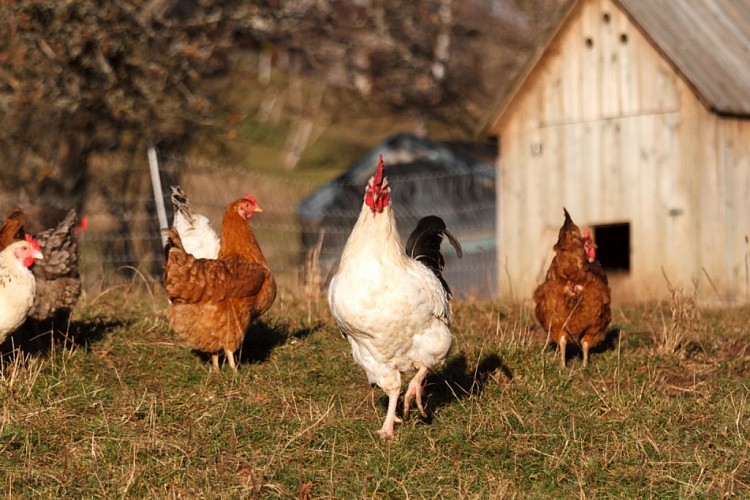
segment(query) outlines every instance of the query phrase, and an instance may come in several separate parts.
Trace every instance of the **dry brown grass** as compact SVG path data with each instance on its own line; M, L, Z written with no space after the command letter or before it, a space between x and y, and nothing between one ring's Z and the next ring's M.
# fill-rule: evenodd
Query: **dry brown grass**
M670 295L670 300L668 304L670 312L669 321L663 316L661 329L655 334L658 351L663 354L678 354L683 352L690 341L701 337L705 332L706 327L697 303L698 293L698 283L694 280L692 294L672 286L665 274L666 285Z
M67 339L49 343L46 349L3 358L0 374L0 482L7 497L301 497L449 497L453 498L578 497L718 497L750 494L750 413L748 409L750 366L748 310L698 310L701 328L690 329L690 342L678 350L662 349L654 332L672 329L681 331L698 318L684 302L614 309L614 339L592 355L588 369L575 359L562 371L527 307L465 301L455 305L456 348L444 367L428 376L426 390L427 420L414 416L397 427L395 440L382 442L376 433L385 412L385 396L369 387L325 310L310 313L310 298L283 290L268 316L248 334L238 375L210 373L210 361L183 348L168 329L163 313L166 302L157 287L136 284L84 298Z

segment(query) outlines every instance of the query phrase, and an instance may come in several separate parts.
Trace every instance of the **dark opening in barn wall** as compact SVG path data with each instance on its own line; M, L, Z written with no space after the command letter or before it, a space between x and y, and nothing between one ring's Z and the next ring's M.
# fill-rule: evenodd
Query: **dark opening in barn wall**
M606 271L621 272L630 272L630 256L631 252L630 235L630 223L618 223L612 224L594 226L594 237L597 247L597 251L596 255L602 266Z

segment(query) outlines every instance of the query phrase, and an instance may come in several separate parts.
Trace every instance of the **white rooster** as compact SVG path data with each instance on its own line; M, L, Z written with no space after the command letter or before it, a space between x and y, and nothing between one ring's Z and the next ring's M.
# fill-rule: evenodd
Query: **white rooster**
M34 303L36 288L35 278L29 268L36 260L43 258L38 241L27 235L25 240L13 242L0 252L0 343L24 322Z
M181 239L185 251L197 258L218 259L220 244L220 239L205 216L193 213L192 208L183 190L178 186L171 186L172 192L171 198L174 208L173 226L177 231Z
M394 423L402 421L395 415L402 384L401 374L416 372L404 396L404 418L407 414L414 399L421 414L426 416L422 400L423 382L430 369L444 362L454 341L449 328L451 322L450 291L440 275L444 262L439 250L443 236L447 236L460 258L462 253L459 242L448 232L442 219L433 215L422 219L408 240L405 252L397 229L395 217L390 205L391 188L383 174L382 154L375 174L368 182L361 212L343 251L338 271L331 281L328 297L331 312L344 337L349 340L355 361L364 368L370 383L375 383L385 391L389 399L387 414L379 434L384 438L393 438Z

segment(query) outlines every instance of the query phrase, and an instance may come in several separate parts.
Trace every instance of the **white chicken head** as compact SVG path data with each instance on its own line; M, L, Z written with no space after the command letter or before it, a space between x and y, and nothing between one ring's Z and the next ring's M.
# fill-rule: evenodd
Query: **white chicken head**
M390 197L391 189L388 184L388 180L384 176L383 170L384 170L383 156L380 154L378 166L374 175L368 182L364 200L365 204L370 208L374 215L383 211L390 203Z
M40 245L34 238L27 234L25 240L16 242L7 247L11 250L15 259L25 267L30 267L37 259L43 259L43 256L41 252Z

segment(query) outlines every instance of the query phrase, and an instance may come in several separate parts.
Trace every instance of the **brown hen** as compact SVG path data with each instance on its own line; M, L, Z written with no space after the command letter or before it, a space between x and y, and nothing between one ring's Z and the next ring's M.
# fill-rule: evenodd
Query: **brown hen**
M555 255L549 268L544 282L537 287L533 295L536 316L541 325L548 333L549 339L557 344L562 367L566 367L566 344L573 343L579 345L583 353L583 367L587 366L590 349L603 341L605 337L605 331L611 320L611 295L605 274L596 261L589 262L590 253L585 246L586 242L579 228L573 222L568 212L564 208L565 220L559 231L558 240L554 247Z
M165 284L170 303L167 313L171 328L182 337L190 348L211 354L214 368L219 369L218 355L223 351L233 371L237 371L234 354L241 345L250 324L268 310L274 302L276 294L276 284L247 220L256 212L262 211L249 195L230 204L225 211L222 226L220 251L217 259L196 258L186 252L176 229L172 228L166 231L167 237L165 275Z

